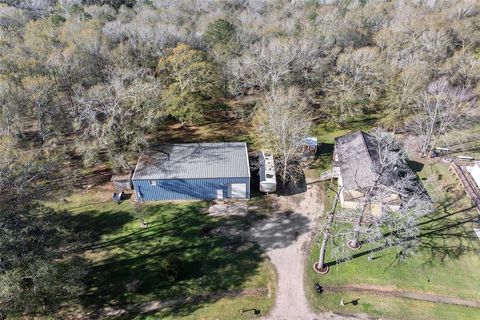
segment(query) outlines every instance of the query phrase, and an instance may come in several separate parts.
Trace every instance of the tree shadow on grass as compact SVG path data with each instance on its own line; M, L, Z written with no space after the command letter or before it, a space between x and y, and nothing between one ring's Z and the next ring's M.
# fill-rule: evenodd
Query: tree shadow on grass
M89 210L79 214L73 215L69 218L70 224L75 232L82 237L84 248L91 249L95 242L99 240L102 235L113 234L123 227L126 224L134 220L133 216L127 212Z
M101 213L95 212L86 212L78 216L82 219L86 216L92 216L89 222L94 231L94 235L98 235L89 248L92 255L97 256L98 260L92 266L87 285L88 289L81 302L87 309L99 311L107 306L123 308L127 305L142 302L168 299L177 297L181 298L200 295L211 292L227 291L241 288L249 278L257 273L260 265L264 261L263 251L257 244L249 241L243 236L241 231L245 223L249 223L250 217L213 218L202 213L204 203L196 202L188 204L163 204L150 206L149 223L147 228L140 228L133 217L124 212L118 212L118 218L114 212ZM176 266L178 273L174 280L164 267L166 257L175 257L180 263ZM201 303L187 305L172 309L171 313L177 315L186 315L201 307Z
M473 229L479 220L477 211L473 210L475 206L463 206L463 208L458 208L458 203L462 200L460 196L454 199L447 199L438 204L434 212L427 216L417 224L421 230L418 239L412 239L412 241L418 240L417 246L419 251L421 251L424 258L424 264L444 262L446 258L454 259L458 259L467 254L475 252L479 250L478 240L475 235ZM373 248L369 247L344 259L327 263L329 267L391 248L390 246L380 245ZM394 259L392 264L399 261L401 254L393 255Z
M297 238L308 231L308 227L309 219L303 215L291 212L287 212L283 215L279 215L265 220L257 224L253 231L255 236L256 241L260 244L260 246L266 250L278 249L287 247L296 242Z
M414 172L418 173L422 171L424 166L424 164L413 160L407 160L407 164L409 168L413 170Z
M478 212L474 210L474 206L468 206L460 209L451 209L455 211L450 211L446 208L443 208L443 212L439 214L438 212L431 215L424 221L420 223L421 227L421 232L419 238L419 246L421 250L429 253L429 258L425 263L434 262L443 262L446 258L457 259L466 254L478 250L478 240L475 235L473 229L478 221Z

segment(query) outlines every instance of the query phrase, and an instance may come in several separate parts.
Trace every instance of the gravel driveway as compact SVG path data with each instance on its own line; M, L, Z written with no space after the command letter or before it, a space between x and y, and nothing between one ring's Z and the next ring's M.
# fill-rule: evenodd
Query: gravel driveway
M277 271L278 279L276 303L272 311L263 319L268 320L298 320L329 319L333 320L348 319L367 319L363 316L356 317L342 316L331 313L314 314L310 309L304 291L304 265L315 222L323 212L323 207L321 199L321 188L317 185L310 185L306 192L302 194L288 197L281 197L276 200L280 212L275 212L273 217L265 219L252 229L252 234L261 247L266 251Z

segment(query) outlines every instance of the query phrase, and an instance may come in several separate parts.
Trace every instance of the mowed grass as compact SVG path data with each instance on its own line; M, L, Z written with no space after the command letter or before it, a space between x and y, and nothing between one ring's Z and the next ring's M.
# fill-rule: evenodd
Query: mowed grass
M93 192L82 195L73 195L65 202L53 204L57 209L68 210L71 214L72 224L85 240L84 255L91 263L91 269L87 279L87 287L81 303L88 309L100 309L107 306L122 308L132 304L176 298L194 297L207 294L207 298L164 310L160 314L148 315L136 314L137 318L152 317L171 319L211 319L224 318L223 314L232 319L240 314L240 309L256 308L260 310L260 315L265 314L273 304L275 276L272 267L256 244L240 239L229 232L245 230L254 218L212 218L205 213L207 202L161 203L145 204L143 208L149 226L142 229L135 214L134 205L129 201L125 201L119 205L107 200L103 200ZM272 294L253 297L239 297L221 299L208 297L209 293L223 292L242 288L249 289L268 288ZM177 259L179 272L177 279L172 279L165 270L165 259ZM241 316L246 318L255 316L251 313ZM133 318L133 314L129 315L125 318Z
M479 314L478 309L466 307L442 304L406 299L392 297L368 295L355 293L330 293L314 299L316 301L315 305L315 310L319 312L332 311L347 313L363 313L388 319L409 320L415 319L416 320L470 320L479 319ZM338 305L343 297L345 306Z
M480 124L477 124L469 128L461 130L457 130L451 134L451 137L449 137L450 143L443 143L441 142L437 145L440 147L445 147L450 148L452 153L448 155L454 158L458 156L467 156L472 157L476 159L480 159Z
M348 122L340 127L328 122L324 122L314 125L311 129L311 134L317 137L319 143L334 144L335 138L358 130L368 131L376 126L379 116L375 115L371 115L371 116L364 119L353 120Z
M318 258L318 244L313 245L307 267L309 283L308 295L314 308L318 310L332 309L338 311L364 312L396 319L475 319L474 314L479 318L480 310L476 309L429 303L389 297L367 296L363 294L343 294L345 301L360 298L359 305L338 306L341 297L337 294L316 295L312 284L316 282L327 285L346 285L350 284L361 285L383 286L394 289L423 292L440 295L451 296L480 301L480 242L474 233L473 228L478 226L478 212L472 208L472 204L445 164L417 166L419 176L425 184L429 193L435 202L436 211L418 223L421 227L420 244L417 254L402 262L398 261L397 250L392 248L375 252L373 261L368 261L369 250L378 248L374 245L365 245L361 250L352 252L352 260L337 264L329 255L326 260L331 269L329 274L322 276L316 274L311 267Z
M214 302L207 302L198 304L193 306L183 305L179 309L171 308L166 308L159 312L154 312L150 314L130 315L120 319L151 320L157 319L168 320L176 320L180 319L187 320L205 320L216 319L221 320L225 319L232 320L236 320L256 318L261 318L271 306L272 300L267 297L246 297L226 298L222 298Z

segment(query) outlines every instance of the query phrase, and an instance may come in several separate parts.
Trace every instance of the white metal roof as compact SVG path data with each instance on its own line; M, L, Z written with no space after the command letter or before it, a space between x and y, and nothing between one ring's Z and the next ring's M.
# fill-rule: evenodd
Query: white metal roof
M244 177L250 177L250 170L247 150L247 146L245 142L222 142L220 143L201 143L169 144L161 145L143 154L139 159L132 180L178 179L211 178Z
M480 187L480 166L478 162L477 161L473 167L470 172L471 175L475 181L478 187Z

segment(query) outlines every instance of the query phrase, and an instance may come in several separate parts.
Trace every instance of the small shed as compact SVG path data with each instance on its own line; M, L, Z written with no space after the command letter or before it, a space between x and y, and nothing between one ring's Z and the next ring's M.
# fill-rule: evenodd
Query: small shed
M163 200L207 200L231 198L250 198L250 169L246 142L223 142L221 143L202 143L168 144L158 146L140 156L132 178L132 182L137 196L140 201Z
M111 182L113 183L115 190L119 192L127 190L132 190L133 186L132 185L132 180L133 170L129 170L131 171L114 174L113 174L111 178Z
M317 151L318 143L318 139L315 137L306 137L303 141L303 157L306 158L311 158L315 157Z

